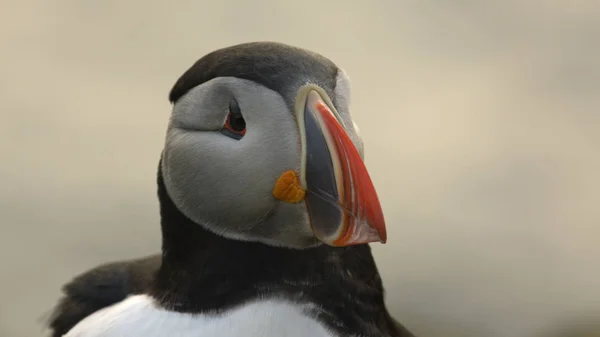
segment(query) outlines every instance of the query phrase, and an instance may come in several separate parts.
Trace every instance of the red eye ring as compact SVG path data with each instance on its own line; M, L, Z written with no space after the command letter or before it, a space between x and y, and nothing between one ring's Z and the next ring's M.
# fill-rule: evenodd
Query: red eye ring
M244 118L239 114L234 114L230 111L224 123L223 129L236 135L243 136L246 132L246 124Z

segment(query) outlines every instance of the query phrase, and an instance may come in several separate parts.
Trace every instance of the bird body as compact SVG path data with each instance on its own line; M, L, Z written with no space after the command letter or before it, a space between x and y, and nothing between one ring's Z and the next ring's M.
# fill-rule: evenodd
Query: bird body
M388 314L384 301L384 288L368 243L386 241L385 224L381 207L363 160L363 143L349 112L349 84L346 74L329 60L312 52L278 43L256 42L220 49L203 57L182 75L170 92L173 110L157 174L162 236L162 254L136 260L116 262L95 268L75 278L63 288L65 295L58 304L50 321L53 337L181 336L214 337L245 336L277 337L314 336L407 337L414 336Z

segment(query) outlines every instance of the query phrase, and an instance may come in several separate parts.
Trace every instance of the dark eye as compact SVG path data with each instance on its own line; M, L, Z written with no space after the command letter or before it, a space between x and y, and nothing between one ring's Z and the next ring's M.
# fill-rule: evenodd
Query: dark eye
M229 107L229 113L226 120L221 132L226 135L235 139L241 139L244 135L246 131L246 124L241 112L240 108L236 100L231 100Z

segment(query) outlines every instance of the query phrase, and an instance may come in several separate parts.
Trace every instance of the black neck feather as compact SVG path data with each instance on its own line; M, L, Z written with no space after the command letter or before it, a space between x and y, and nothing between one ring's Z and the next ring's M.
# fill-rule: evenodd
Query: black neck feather
M311 302L319 306L324 310L314 311L314 315L332 328L340 332L361 332L367 335L401 336L385 308L382 282L368 245L360 245L338 248L324 245L315 248L300 250L272 247L259 243L230 240L209 232L183 215L176 207L166 191L162 175L159 168L158 184L163 242L163 260L152 291L154 296L163 306L175 311L196 313L207 312L219 312L261 296L280 295L292 300Z

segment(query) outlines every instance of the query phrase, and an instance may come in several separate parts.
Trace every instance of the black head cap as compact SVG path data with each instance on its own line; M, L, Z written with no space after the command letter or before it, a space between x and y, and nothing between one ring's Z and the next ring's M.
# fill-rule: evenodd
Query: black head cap
M316 53L296 47L274 42L252 42L232 46L216 50L202 57L177 80L169 95L169 100L173 103L193 88L216 77L235 77L252 81L285 95L293 92L300 86L308 82L319 85L332 97L338 71L337 66L330 60Z

